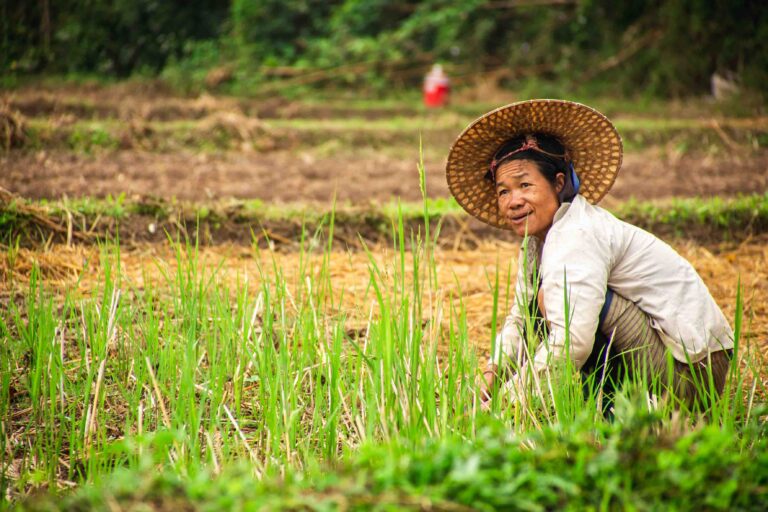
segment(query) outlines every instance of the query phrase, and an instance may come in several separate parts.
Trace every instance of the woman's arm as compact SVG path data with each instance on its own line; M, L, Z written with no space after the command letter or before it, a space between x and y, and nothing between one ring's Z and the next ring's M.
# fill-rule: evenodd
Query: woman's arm
M535 295L531 276L537 272L534 268L536 258L530 254L533 249L526 245L520 248L514 298L509 313L506 317L501 330L497 335L489 363L489 367L495 365L503 370L510 366L519 366L525 350L524 343L523 327L525 322L523 312Z
M525 323L524 312L534 295L531 275L536 274L535 267L535 248L524 245L519 252L517 273L515 289L515 296L509 313L506 317L502 329L498 332L491 355L486 368L483 373L483 378L480 384L482 397L486 401L490 396L496 380L505 381L512 375L513 371L520 367L526 353L525 338L523 334L523 327Z
M612 260L610 244L591 230L580 228L567 233L557 232L546 244L542 257L542 285L546 315L550 327L548 339L537 350L534 362L535 369L542 370L551 360L570 356L576 368L581 368L591 353L598 324L600 311L604 303Z
M534 394L540 394L546 385L539 380L551 363L569 356L577 368L581 368L592 351L601 308L604 303L612 260L610 246L602 240L581 229L568 232L567 238L555 236L548 238L542 257L541 274L544 307L549 329L548 337L538 347L533 358L518 368L516 374L506 380L505 389L512 399L523 404L528 396L527 389L532 385Z

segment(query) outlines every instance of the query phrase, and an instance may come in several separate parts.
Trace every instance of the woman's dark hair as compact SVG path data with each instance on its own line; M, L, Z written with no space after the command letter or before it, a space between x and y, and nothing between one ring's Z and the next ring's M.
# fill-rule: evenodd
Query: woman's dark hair
M564 158L558 158L532 149L528 149L504 158L504 156L523 146L526 141L526 135L521 135L506 142L496 152L494 159L502 158L504 162L516 160L528 160L534 162L541 173L551 184L555 185L557 173L562 173L567 176L569 172L569 162ZM566 151L562 143L553 136L541 133L533 133L540 149L554 155L565 155ZM495 183L495 172L489 171L484 178Z

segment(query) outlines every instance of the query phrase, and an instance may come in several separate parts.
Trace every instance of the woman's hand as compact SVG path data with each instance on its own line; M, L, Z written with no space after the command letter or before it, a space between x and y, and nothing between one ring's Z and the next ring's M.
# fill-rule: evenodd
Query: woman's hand
M484 405L489 403L492 397L495 382L498 375L498 365L492 364L483 373L483 377L479 383L480 391L481 404Z

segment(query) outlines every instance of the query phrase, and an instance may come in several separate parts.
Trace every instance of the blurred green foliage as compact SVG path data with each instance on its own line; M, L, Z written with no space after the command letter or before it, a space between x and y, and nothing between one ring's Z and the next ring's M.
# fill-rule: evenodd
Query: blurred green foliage
M0 5L0 65L4 71L73 73L78 72L94 72L117 76L125 76L135 73L153 73L163 68L170 57L183 55L186 45L195 40L218 37L226 31L229 10L226 3L213 0L66 0L50 1L4 0Z
M31 2L7 0L0 5L0 68L7 73L99 73L108 75L153 74L165 69L164 76L187 91L205 87L207 71L227 65L231 70L227 81L232 92L247 91L271 78L293 78L300 69L335 69L326 83L384 88L420 82L426 64L436 61L447 63L459 81L466 81L480 72L493 72L503 85L519 86L522 79L559 83L575 89L589 85L596 92L614 94L641 93L651 96L684 96L709 92L712 73L735 78L736 82L759 91L768 77L768 47L761 43L768 38L768 11L757 0L628 0L617 4L608 0L510 1L466 0L462 3L445 0L232 0L228 2L168 0L72 0Z
M344 462L332 468L313 462L303 471L291 471L281 478L254 479L252 468L244 464L225 467L219 476L202 469L184 477L168 469L159 471L153 458L159 444L171 445L173 433L161 432L141 441L149 447L140 471L121 468L107 478L63 496L41 493L16 505L19 510L36 511L125 509L130 510L467 510L761 510L767 506L768 461L765 424L753 423L739 429L706 425L676 433L665 427L658 413L647 413L638 403L625 402L622 420L607 425L582 422L535 432L524 437L511 435L508 429L489 418L472 440L456 436L415 445L409 442L363 446L358 453L350 453ZM126 449L137 442L130 440L116 443L114 450Z

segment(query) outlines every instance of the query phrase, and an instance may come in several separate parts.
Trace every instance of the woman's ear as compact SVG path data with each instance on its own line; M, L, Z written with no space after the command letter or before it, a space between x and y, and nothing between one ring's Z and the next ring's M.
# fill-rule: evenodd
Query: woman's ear
M565 175L562 173L558 173L555 178L555 192L559 194L564 188L565 184Z

